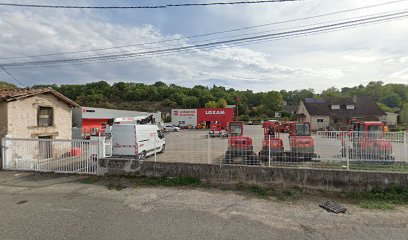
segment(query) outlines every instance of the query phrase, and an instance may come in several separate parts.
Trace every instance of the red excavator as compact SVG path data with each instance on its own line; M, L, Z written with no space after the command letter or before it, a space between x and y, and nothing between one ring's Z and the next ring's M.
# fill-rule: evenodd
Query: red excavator
M228 123L228 149L225 154L225 158L223 160L223 164L231 164L238 163L248 165L258 165L260 164L259 160L257 156L253 150L252 138L248 136L244 136L243 125L243 121L233 121Z
M310 123L306 122L301 123L297 122L291 122L289 129L289 142L291 150L288 154L291 160L299 161L303 160L307 161L310 160L317 155L314 152L314 141L311 135Z
M384 129L385 126L383 122L377 121L360 121L353 123L353 131L351 134L352 147L349 151L350 155L350 158L358 159L375 160L392 160L392 145L391 141L385 138Z
M279 122L275 121L265 121L262 126L264 130L264 135L262 143L262 148L260 152L259 153L259 159L262 161L268 161L270 157L271 159L272 160L277 160L282 159L284 155L284 151L283 142L281 138L280 137L280 127Z

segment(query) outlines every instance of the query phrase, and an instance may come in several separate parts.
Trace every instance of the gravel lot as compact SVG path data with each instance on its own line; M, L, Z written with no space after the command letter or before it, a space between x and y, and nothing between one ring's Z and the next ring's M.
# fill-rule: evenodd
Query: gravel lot
M40 239L171 239L320 239L408 239L408 209L403 207L390 211L375 211L362 209L348 203L343 204L348 210L347 214L332 214L318 207L318 203L325 199L318 196L291 202L257 199L229 191L180 188L127 188L121 191L110 190L101 185L79 183L81 176L47 175L43 174L8 172L0 172L0 200L1 204L0 219L1 240Z

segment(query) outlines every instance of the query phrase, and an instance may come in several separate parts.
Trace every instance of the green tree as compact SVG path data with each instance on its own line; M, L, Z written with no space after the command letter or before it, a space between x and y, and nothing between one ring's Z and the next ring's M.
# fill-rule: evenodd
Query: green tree
M263 96L260 108L261 112L269 116L273 116L275 111L279 111L281 108L283 101L282 95L278 92L274 91L269 91L271 92L268 92Z
M227 107L227 103L225 99L224 98L220 98L222 99L219 99L217 103L217 107L222 108L226 108Z
M183 98L182 102L182 106L185 108L198 108L199 106L199 101L197 97L192 96L188 96L184 98Z
M210 101L204 105L206 106L204 107L209 108L217 108L218 106L217 102L213 101Z
M391 93L380 99L380 103L381 102L387 106L392 108L399 107L401 104L401 98L398 94L394 93Z
M401 112L400 113L400 122L404 124L406 126L408 126L408 103L405 103L402 108Z
M2 81L0 81L0 89L10 89L17 88L17 86L13 84Z

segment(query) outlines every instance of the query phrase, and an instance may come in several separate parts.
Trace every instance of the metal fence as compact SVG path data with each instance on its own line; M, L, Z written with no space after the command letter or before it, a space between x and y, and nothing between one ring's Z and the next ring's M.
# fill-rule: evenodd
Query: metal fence
M72 173L97 174L98 166L98 160L101 155L103 146L99 140L65 140L43 139L2 138L2 157L3 169L10 170L24 170L46 172Z
M259 130L251 126L245 135L251 138L236 139L236 144L242 144L240 148L231 148L228 137L217 137L209 136L206 131L194 130L183 130L166 135L166 150L162 153L149 157L147 161L174 162L204 163L213 164L228 164L289 167L302 168L319 168L353 170L393 171L408 172L408 151L407 134L402 132L376 133L359 132L327 131L318 132L309 137L294 138L285 133L273 137L269 136L265 139L262 130L258 125Z

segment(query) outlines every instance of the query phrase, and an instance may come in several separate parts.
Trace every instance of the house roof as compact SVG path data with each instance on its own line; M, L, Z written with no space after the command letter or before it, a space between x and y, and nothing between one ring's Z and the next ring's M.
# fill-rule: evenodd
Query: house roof
M68 106L73 107L80 107L77 103L66 97L60 93L49 87L48 88L32 89L4 89L0 90L0 102L8 102L12 101L29 97L40 94L51 94L61 101L67 104Z
M307 110L310 115L319 116L374 116L378 116L385 115L385 112L378 106L374 100L368 97L363 96L355 97L355 103L352 98L338 98L326 99L306 98L302 100ZM331 109L331 105L338 105L342 106L347 105L355 105L354 109L347 109L341 106L340 109Z

